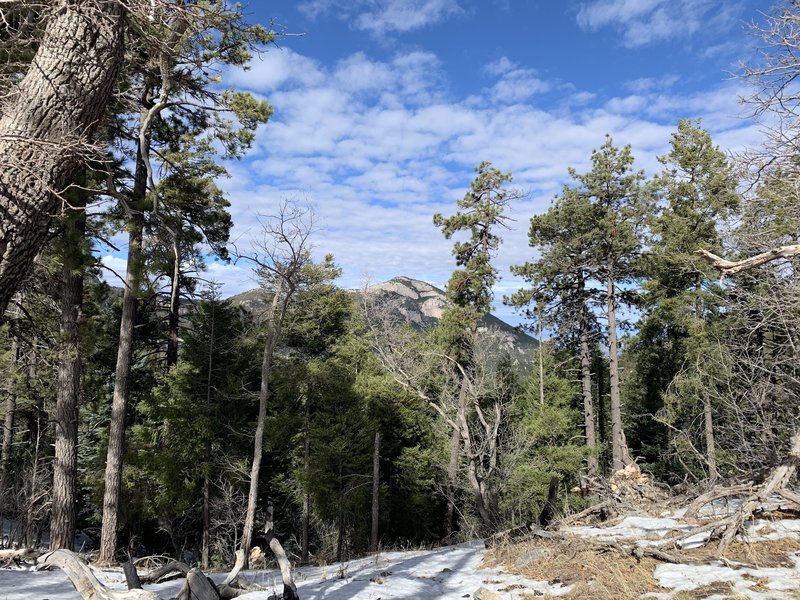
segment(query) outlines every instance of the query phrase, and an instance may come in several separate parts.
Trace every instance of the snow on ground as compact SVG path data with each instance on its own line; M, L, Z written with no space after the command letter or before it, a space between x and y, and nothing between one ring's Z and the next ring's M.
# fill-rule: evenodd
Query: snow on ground
M307 567L294 571L300 597L304 600L375 600L382 599L409 600L421 598L453 599L472 596L481 586L497 592L509 600L522 598L523 592L556 595L565 594L568 588L530 580L495 569L481 569L480 565L485 552L481 541L429 551L389 552L370 557L324 567ZM81 600L61 570L48 572L0 570L0 600ZM265 587L272 593L281 593L282 587L279 571L244 571L244 578ZM104 584L117 589L125 589L124 578L120 570L96 570L96 575ZM146 587L165 598L176 596L183 581L174 581ZM239 596L243 599L265 599L264 591ZM220 574L213 577L220 582L226 574Z
M529 580L497 568L488 569L480 567L486 551L481 541L471 543L425 551L391 552L322 567L307 567L294 570L298 591L302 600L361 600L435 598L445 599L470 598L481 586L498 593L506 600L518 600L526 594L559 596L568 593L569 587ZM756 568L732 562L684 565L660 564L653 575L665 591L648 595L657 600L666 600L674 594L722 584L719 594L702 597L722 598L731 593L759 600L797 599L800 595L800 553L789 554L784 567ZM681 522L677 512L657 518L629 516L608 527L572 527L561 531L581 537L618 542L625 540L643 545L665 542L676 536L690 534L694 526ZM42 572L26 570L0 570L0 600L79 600L79 596L61 570ZM800 536L800 520L787 519L772 521L758 519L745 524L749 541L776 540ZM252 571L242 573L247 580L267 588L268 592L279 594L283 587L277 570ZM125 589L124 578L119 568L94 571L103 583L115 589ZM177 595L183 581L174 581L147 587L167 599ZM264 591L240 596L245 599L265 598ZM225 573L213 575L220 582Z

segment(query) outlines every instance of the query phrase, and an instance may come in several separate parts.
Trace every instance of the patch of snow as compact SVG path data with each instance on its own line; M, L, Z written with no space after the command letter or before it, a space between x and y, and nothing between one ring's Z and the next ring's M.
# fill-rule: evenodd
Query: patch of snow
M800 587L800 569L797 555L790 556L795 563L794 568L731 568L721 564L699 565L684 565L662 564L657 567L654 575L660 586L670 589L674 592L688 592L717 583L729 583L733 592L758 600L773 600L797 598L797 591Z
M506 573L501 569L485 569L480 566L485 554L483 542L475 542L428 551L394 552L381 553L375 556L322 567L305 567L294 571L299 595L304 600L359 600L431 598L453 599L471 596L481 586L501 594L510 600L519 600L525 593L558 596L568 593L569 587L558 584L552 585ZM81 600L62 571L45 572L0 570L0 600ZM283 588L278 570L244 571L243 575L247 580L267 588L270 593L280 593ZM124 577L119 569L109 570L94 570L99 580L113 589L125 590ZM144 587L166 598L176 596L182 584L182 579ZM239 598L253 600L265 598L264 591L244 595ZM223 581L225 573L213 575L214 581Z

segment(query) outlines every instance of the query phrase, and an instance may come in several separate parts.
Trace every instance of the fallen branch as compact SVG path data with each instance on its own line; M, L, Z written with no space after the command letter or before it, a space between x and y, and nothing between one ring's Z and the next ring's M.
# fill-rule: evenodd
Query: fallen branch
M748 258L740 261L730 261L716 255L704 249L700 249L696 251L712 264L715 268L721 272L723 276L732 275L767 263L781 258L786 259L794 258L800 254L800 245L789 245L775 248L768 251Z
M0 567L6 567L12 564L18 565L23 562L29 560L35 560L42 554L37 550L26 548L22 549L0 549Z
M147 584L158 583L167 579L168 578L177 578L169 576L176 574L180 577L186 577L191 568L184 563L177 561L173 561L145 574L139 577L142 584Z
M162 600L159 596L152 592L139 589L135 590L122 591L110 590L98 580L87 564L81 561L75 553L63 549L45 554L39 562L37 569L57 567L63 570L72 583L76 590L84 600Z
M616 513L611 500L607 499L580 512L564 517L558 521L558 527L569 525L576 522L593 515L598 514L602 516L605 512L606 518Z
M800 457L800 433L796 432L792 437L792 446L786 461L774 469L764 483L754 489L749 484L713 490L701 496L691 504L684 518L694 518L703 506L713 501L728 497L745 497L741 506L728 516L718 519L699 529L693 531L682 539L676 541L676 546L701 532L712 531L712 533L704 543L708 543L714 537L714 532L721 532L721 539L714 555L718 558L723 556L743 528L745 522L753 517L754 513L764 510L771 497L779 496L800 507L800 496L786 487L795 474Z

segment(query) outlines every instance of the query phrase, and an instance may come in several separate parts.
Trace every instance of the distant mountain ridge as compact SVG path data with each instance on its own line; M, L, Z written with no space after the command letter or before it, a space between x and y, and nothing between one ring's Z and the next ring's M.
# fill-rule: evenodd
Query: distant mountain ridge
M434 327L450 304L444 291L423 281L404 276L397 276L388 281L368 286L366 292L372 294L379 305L389 306L400 314L403 319L418 329L424 330ZM487 314L481 321L478 333L498 354L506 351L519 371L526 373L530 371L533 359L533 354L538 345L538 341L518 328L512 326L491 314ZM232 302L250 312L255 312L266 308L266 298L261 290L255 289L231 297ZM365 290L349 290L354 295L361 295Z
M369 286L366 291L384 298L386 303L390 303L411 325L423 329L428 329L436 324L450 304L444 291L428 283L404 276L398 276L388 281ZM540 342L518 328L507 323L490 313L482 318L478 330L478 334L488 346L497 353L507 352L512 361L519 370L526 373L531 370L534 352Z

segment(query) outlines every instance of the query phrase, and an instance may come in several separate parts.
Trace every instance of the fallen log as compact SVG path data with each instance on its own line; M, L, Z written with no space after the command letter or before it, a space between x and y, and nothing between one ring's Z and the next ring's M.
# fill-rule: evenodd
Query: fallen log
M84 600L162 600L157 594L139 589L124 591L111 590L98 580L87 564L80 560L77 555L70 551L62 549L47 553L41 557L37 569L57 567L63 570L72 583L76 590Z
M140 580L142 584L158 583L177 573L179 577L184 577L188 574L190 567L184 563L177 561L172 561L144 575L140 576Z

